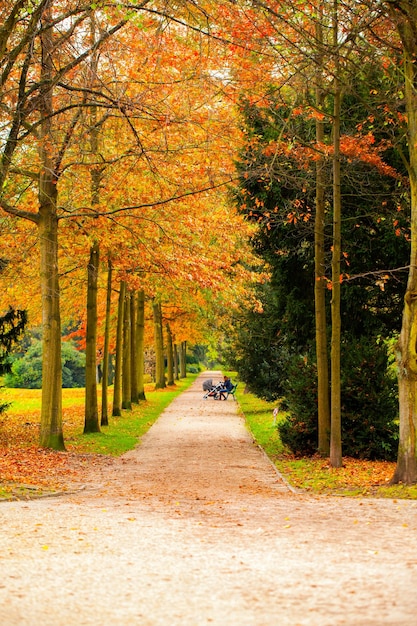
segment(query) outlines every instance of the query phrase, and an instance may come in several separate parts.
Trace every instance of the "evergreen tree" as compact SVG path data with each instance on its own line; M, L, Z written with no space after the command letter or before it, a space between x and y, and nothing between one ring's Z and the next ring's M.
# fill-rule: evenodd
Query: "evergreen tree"
M24 331L27 321L27 316L26 311L16 310L11 307L10 306L6 313L0 316L0 375L3 375L10 370L9 354L12 347L18 340ZM7 408L8 404L4 403L0 403L0 414Z
M314 131L314 121L301 117L292 117L290 107L272 102L270 107L260 107L246 102L242 107L247 143L238 163L241 184L235 193L235 200L241 212L258 224L258 230L252 241L254 250L270 264L272 275L271 284L257 287L256 297L262 304L258 311L244 310L235 322L236 334L230 352L232 362L255 393L270 400L286 396L293 411L304 409L291 403L292 376L299 376L299 364L315 361L314 336L314 225L315 179L314 159L302 158L303 148L308 146ZM353 343L360 361L361 345L375 345L379 337L387 338L401 327L402 295L405 289L406 272L398 269L407 267L409 250L408 214L406 209L407 193L399 153L387 143L383 161L368 162L359 155L350 154L345 147L342 157L342 175L341 186L343 202L342 241L342 339L344 354ZM362 97L356 94L344 99L342 138L346 145L356 137L359 121L367 116ZM326 239L327 268L331 261L331 162L325 165L327 212ZM374 132L373 141L384 146L386 132L382 123ZM355 368L354 358L342 363L342 381L350 379L346 368ZM377 351L385 351L385 357L376 360L378 367L386 367L386 348L381 344ZM395 403L391 403L387 421L392 424L396 415ZM390 392L395 397L395 381L389 378ZM311 395L312 410L316 411L317 396ZM289 149L282 148L283 139L288 142Z

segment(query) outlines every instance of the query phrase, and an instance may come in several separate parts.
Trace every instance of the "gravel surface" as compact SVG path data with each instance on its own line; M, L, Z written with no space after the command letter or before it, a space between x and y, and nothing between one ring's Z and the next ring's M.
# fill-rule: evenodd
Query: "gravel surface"
M117 460L101 463L89 477L84 489L61 497L0 504L0 625L5 626L160 626L196 626L212 624L223 626L384 626L417 625L417 502L321 497L313 497L291 491L250 436L238 414L238 403L203 400L202 381L206 378L220 379L220 372L207 372L169 406L136 449Z

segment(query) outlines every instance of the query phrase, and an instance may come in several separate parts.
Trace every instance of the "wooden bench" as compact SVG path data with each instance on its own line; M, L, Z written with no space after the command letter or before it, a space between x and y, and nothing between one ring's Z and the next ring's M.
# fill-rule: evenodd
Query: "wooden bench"
M235 395L236 390L238 385L238 383L236 383L233 387L227 394L226 399L231 395L233 396L233 400L236 400Z

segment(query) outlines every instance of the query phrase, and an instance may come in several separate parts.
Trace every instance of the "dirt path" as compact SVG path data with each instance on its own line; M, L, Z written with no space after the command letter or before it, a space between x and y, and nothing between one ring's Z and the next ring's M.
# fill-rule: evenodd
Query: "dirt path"
M74 495L26 502L0 503L0 625L5 626L196 626L214 624L220 626L385 626L415 626L417 622L417 502L308 497L291 492L247 433L234 401L222 402L202 399L202 377L170 405L136 450L97 469L84 490ZM219 373L206 373L206 377L218 377Z

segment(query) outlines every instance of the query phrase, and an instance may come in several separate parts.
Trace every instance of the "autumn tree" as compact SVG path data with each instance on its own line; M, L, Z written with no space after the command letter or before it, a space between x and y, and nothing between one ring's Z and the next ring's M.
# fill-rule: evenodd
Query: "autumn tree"
M64 448L62 427L61 374L61 325L58 268L58 184L62 173L64 155L70 144L78 115L77 108L63 133L61 129L68 101L64 96L69 94L74 73L91 52L90 47L70 45L80 35L89 17L90 10L79 6L78 2L61 4L44 1L32 6L25 2L14 2L6 18L3 33L3 46L9 45L9 54L3 58L3 116L7 135L3 144L1 176L2 189L1 208L8 213L32 221L38 227L41 256L40 276L43 306L43 379L40 440L42 446L60 449ZM8 195L9 188L5 183L10 175L20 176L25 181L22 188L28 189L26 180L32 181L33 191L37 186L37 204L35 193L28 193L27 209L22 209L19 204L20 196ZM93 48L98 47L127 22L125 17L102 33ZM32 169L22 166L32 156ZM33 146L37 148L36 158Z
M102 241L108 236L99 215L115 220L121 211L134 221L143 208L151 211L142 217L142 225L168 221L169 211L162 220L157 207L162 207L172 198L181 198L222 186L230 177L227 161L231 152L229 113L219 107L225 86L211 74L209 65L201 71L202 48L200 36L189 42L181 30L161 29L161 18L154 9L135 24L131 13L125 15L122 4L102 12L100 2L95 7L98 35L92 42L88 35L91 10L77 4L40 2L34 11L25 12L26 2L17 2L6 16L2 42L4 48L12 41L3 71L3 94L12 94L6 83L10 80L16 97L5 95L7 106L2 109L8 133L2 158L2 208L11 215L28 219L38 227L40 235L44 313L44 364L41 445L63 448L60 394L60 330L61 308L58 269L58 221L65 218L65 240L72 240L73 246L64 244L66 253L81 251L80 238L87 237L90 244L102 228L97 241ZM107 84L105 74L115 68L111 61L119 43L128 44L137 54L140 44L149 53L142 66L150 68L147 82L133 76L133 63L120 58L112 91L96 87ZM106 120L106 150L100 149L101 165L113 165L101 173L100 188L103 194L98 205L97 184L91 200L88 174L99 170L93 154L98 152L90 141L90 158L81 150L98 129L93 119L95 110L101 110L100 133ZM194 20L197 36L202 13L197 10L189 13L182 7L173 17L186 24L187 19ZM107 46L106 53L94 64L102 77L92 83L84 80L91 70L91 59ZM121 32L130 19L134 33L140 31L143 36L123 39ZM182 80L194 89L188 98L179 98ZM172 59L180 60L188 51L187 63L182 64L180 81ZM184 122L191 119L189 142L184 144ZM163 5L160 16L165 12L166 25L170 24L170 7ZM154 79L156 68L163 68L165 74ZM152 234L150 228L144 237L144 249ZM135 12L143 10L147 2L135 5ZM113 48L111 43L117 32L120 38ZM178 160L179 145L186 158ZM200 167L195 168L197 145ZM16 185L3 185L9 177ZM201 89L202 84L211 86L208 90ZM123 187L124 203L119 197ZM169 161L170 177L166 175Z

